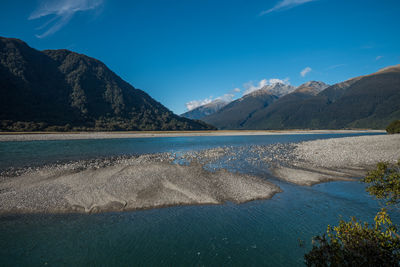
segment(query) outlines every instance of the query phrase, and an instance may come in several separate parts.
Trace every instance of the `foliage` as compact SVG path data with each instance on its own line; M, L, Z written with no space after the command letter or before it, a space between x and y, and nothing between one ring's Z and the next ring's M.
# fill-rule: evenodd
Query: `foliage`
M375 217L375 225L371 227L367 223L363 223L354 218L347 222L341 220L338 226L332 227L328 226L326 234L314 238L315 245L310 252L305 255L305 259L307 266L359 266L363 265L368 266L398 266L400 263L400 240L397 231L385 209L382 209Z
M386 129L387 133L392 134L400 133L400 120L396 120L396 121L391 122L387 127Z
M368 183L367 192L372 195L379 199L385 199L387 204L395 204L399 203L400 199L400 160L395 164L391 165L386 162L381 162L377 164L377 168L369 172L362 182Z
M374 218L375 224L372 228L366 222L362 223L353 217L348 223L340 219L339 225L334 227L328 226L326 234L314 238L314 245L311 251L304 256L307 266L359 266L363 265L370 266L400 266L400 237L387 212L386 209L382 209ZM398 204L400 200L400 159L397 164L390 165L389 163L383 162L378 163L376 169L369 172L362 181L368 184L367 191L372 195L379 199L384 199L388 205Z

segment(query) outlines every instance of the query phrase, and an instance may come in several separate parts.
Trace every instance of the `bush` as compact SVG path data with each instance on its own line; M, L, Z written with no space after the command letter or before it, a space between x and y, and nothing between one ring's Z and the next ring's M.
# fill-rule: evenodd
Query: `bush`
M341 220L338 226L334 227L328 226L327 234L313 238L315 243L311 251L304 256L307 266L399 266L400 260L400 239L396 228L392 223L384 208L375 216L375 226L371 227L366 223L360 223L357 219L353 218L348 222Z
M385 209L382 209L374 218L375 224L372 228L367 223L363 223L354 218L348 222L341 220L338 226L332 228L328 226L327 233L321 236L318 236L313 239L313 247L311 251L304 256L305 263L309 266L400 266L400 236L397 231ZM368 184L366 191L378 199L384 199L387 205L397 205L400 201L400 159L397 164L390 165L389 163L381 162L377 164L377 168L369 172L362 181Z
M386 129L387 133L392 134L400 133L400 120L395 120L397 121L394 121L388 125Z
M374 196L378 199L384 199L388 205L397 204L400 202L400 159L396 164L390 165L389 163L383 162L378 163L376 169L369 172L365 178L362 181L368 184L368 186L366 190L369 194Z

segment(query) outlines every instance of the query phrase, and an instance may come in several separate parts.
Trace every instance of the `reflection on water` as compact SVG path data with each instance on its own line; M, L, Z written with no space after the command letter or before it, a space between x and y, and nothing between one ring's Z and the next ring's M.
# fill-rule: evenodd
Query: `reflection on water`
M132 265L154 266L159 265L190 265L289 266L302 265L304 252L310 248L311 237L325 231L327 224L336 224L341 214L345 218L355 215L361 219L370 220L379 208L379 204L365 193L364 185L358 182L334 182L307 187L298 186L274 180L284 191L269 200L251 202L239 205L228 203L217 206L189 206L120 213L111 213L92 215L32 215L18 216L12 215L0 217L0 265L24 266L29 265L65 265L72 266L105 265L109 266ZM76 158L80 145L82 157L103 156L108 155L201 149L224 145L242 146L246 144L267 144L279 142L295 142L303 140L330 137L327 135L309 136L219 137L200 137L155 139L137 140L116 140L50 141L51 145L45 142L34 142L1 144L0 159L6 158L4 150L16 160L33 164ZM305 247L299 246L299 240L304 240ZM398 216L394 216L394 221L400 221ZM243 164L242 171L249 171Z

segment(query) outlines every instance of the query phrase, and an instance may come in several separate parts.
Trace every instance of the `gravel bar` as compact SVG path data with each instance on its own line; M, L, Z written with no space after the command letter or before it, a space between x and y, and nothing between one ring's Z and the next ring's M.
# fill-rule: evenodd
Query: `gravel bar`
M374 168L377 162L384 161L393 163L400 159L400 134L395 135L386 135L366 136L339 138L309 141L296 144L294 149L290 152L293 156L291 162L286 162L288 166L277 165L271 170L275 176L281 179L301 185L311 185L322 182L337 180L349 180L356 177L361 177L365 175L367 171Z

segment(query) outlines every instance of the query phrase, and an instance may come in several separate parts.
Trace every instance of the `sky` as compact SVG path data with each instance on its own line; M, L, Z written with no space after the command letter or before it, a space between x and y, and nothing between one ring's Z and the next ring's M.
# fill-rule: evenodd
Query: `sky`
M99 59L122 78L135 87L145 91L174 112L180 114L199 105L219 98L229 100L238 98L250 90L279 81L297 86L312 79L332 84L360 75L370 74L386 66L400 64L400 1L396 0L202 0L113 0L24 0L2 0L0 6L0 36L19 38L38 50L51 49L67 49Z

